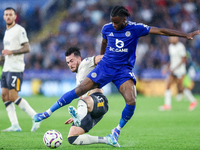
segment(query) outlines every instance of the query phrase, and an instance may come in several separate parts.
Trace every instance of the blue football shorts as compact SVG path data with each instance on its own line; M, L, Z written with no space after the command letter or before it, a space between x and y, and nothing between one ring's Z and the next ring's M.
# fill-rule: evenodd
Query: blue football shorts
M1 86L2 88L6 88L10 90L13 89L17 89L15 90L19 91L21 90L21 86L23 79L23 72L3 72L1 76Z
M136 78L133 72L131 67L127 65L123 65L120 67L115 68L113 67L114 66L110 67L103 61L100 61L97 65L97 66L86 76L99 85L99 88L101 88L107 84L112 81L118 89L123 83L130 79L132 79L133 80L135 85L136 85Z

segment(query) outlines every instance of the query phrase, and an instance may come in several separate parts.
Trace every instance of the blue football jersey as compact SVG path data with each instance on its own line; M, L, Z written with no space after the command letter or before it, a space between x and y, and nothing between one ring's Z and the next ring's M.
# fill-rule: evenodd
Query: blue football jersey
M136 58L136 48L139 37L144 36L148 34L150 29L150 26L145 25L145 24L128 21L128 25L126 25L123 29L116 31L118 30L115 30L112 24L112 23L105 24L102 29L102 34L103 38L107 40L107 45L105 53L103 58L102 59L104 62L105 63L109 64L116 68L122 67L120 66L123 65L128 65L132 67L134 67L135 62Z

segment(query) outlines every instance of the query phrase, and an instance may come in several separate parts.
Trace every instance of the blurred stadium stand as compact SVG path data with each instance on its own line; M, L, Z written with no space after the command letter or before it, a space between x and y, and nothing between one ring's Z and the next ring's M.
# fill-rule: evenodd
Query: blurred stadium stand
M124 5L131 13L129 20L136 22L141 22L147 25L172 29L185 32L191 32L200 28L200 0L136 0L132 1L128 0L48 0L36 0L32 1L28 0L1 0L0 12L3 16L3 10L9 6L14 7L17 11L18 17L17 22L26 28L30 40L31 48L31 53L25 55L26 66L26 70L23 78L28 81L37 78L53 80L68 80L64 77L69 77L74 79L74 75L69 70L66 64L64 54L66 49L72 46L77 46L81 48L82 57L84 58L90 56L97 55L100 53L101 39L101 29L104 24L110 22L110 11L114 5ZM164 81L165 77L161 73L161 68L169 61L168 50L168 38L164 36L160 36L148 35L148 36L140 38L137 49L137 59L134 71L137 77L142 80L148 82L153 79L156 83L160 83L160 80ZM193 65L197 73L194 79L196 83L200 82L200 36L196 36L194 40L188 41L182 38L180 39L191 54L193 62ZM0 48L3 49L2 41L5 28L5 24L2 17L0 17ZM199 93L200 86L195 86L194 91ZM159 86L153 87L160 89L159 85L162 85L162 89L164 89L163 84L155 84ZM164 94L160 91L154 93L160 93ZM150 91L150 95L154 91ZM146 84L143 86L150 86Z

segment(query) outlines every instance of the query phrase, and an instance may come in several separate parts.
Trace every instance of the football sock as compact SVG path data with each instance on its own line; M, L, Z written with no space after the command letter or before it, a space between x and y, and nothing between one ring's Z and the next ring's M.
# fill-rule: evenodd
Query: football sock
M74 137L68 137L68 141L70 141L70 142L71 144L76 145L85 145L99 143L107 143L106 137L90 136L92 135L87 134L84 134L80 135L73 139L73 141L71 141L70 140Z
M176 96L176 100L178 101L182 100L183 96L183 94L182 93L178 93Z
M195 101L196 101L195 97L192 95L191 90L190 90L186 88L185 88L183 92L184 94L191 103Z
M85 101L80 99L79 101L78 99L77 110L77 111L79 115L79 119L81 120L86 116L88 112L87 105Z
M4 103L6 107L6 110L10 121L11 123L11 125L19 125L17 117L15 108L14 103L10 101L8 101L4 102Z
M18 98L14 101L15 104L19 106L20 110L21 109L26 113L33 119L33 118L36 113L26 100L20 97Z
M122 112L122 116L119 123L119 127L122 128L123 128L128 121L128 119L129 121L134 113L136 105L128 105L127 103L123 111Z
M165 94L165 98L164 102L166 105L170 105L171 107L171 92L168 88L168 90L166 90Z
M77 94L75 93L75 89L73 89L73 90L66 93L60 98L58 98L60 99L56 101L58 102L56 102L50 107L50 111L53 112L61 107L62 107L72 102L73 99L78 98Z

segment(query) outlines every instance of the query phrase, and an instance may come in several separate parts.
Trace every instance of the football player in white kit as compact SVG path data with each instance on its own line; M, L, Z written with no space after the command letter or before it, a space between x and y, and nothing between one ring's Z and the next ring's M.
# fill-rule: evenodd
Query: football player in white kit
M18 105L18 106L32 118L36 113L33 109L28 103L25 99L18 96L18 92L21 90L21 86L23 79L23 72L25 68L24 58L24 54L30 52L30 48L28 39L24 28L15 22L16 17L16 12L14 8L10 7L9 7L4 10L4 15L3 17L6 23L6 29L3 41L4 47L2 51L2 55L0 56L0 60L5 60L3 68L3 72L1 77L2 99L6 107L6 110L12 126L4 130L1 131L5 132L16 131L20 131L22 130L20 126L18 121L14 104ZM36 123L33 119L33 123L31 130L33 132L37 130L40 126L40 122Z
M116 140L110 134L105 137L93 136L92 136L88 134L83 134L89 132L102 118L104 114L108 111L108 102L107 98L103 95L103 89L96 88L92 90L91 90L79 98L77 105L77 110L72 106L68 107L69 112L72 117L65 122L65 124L69 124L73 122L68 135L68 140L70 144L77 145L82 145L91 144L102 143L114 146L115 147L120 147L120 146ZM85 58L82 62L79 48L75 47L72 47L67 50L65 54L66 58L66 61L71 71L76 73L76 82L78 86L94 68L99 61L100 61L103 56L104 55L101 55Z
M160 112L161 111L166 110L171 110L171 92L170 87L174 81L175 83L176 81L179 92L183 92L187 99L190 101L189 110L190 111L194 110L198 103L198 102L194 97L189 89L183 87L183 81L184 77L186 74L186 49L184 45L180 42L178 37L169 37L170 44L168 49L169 49L170 62L167 67L166 70L163 70L163 73L165 73L169 70L170 74L167 81L167 89L165 93L165 96L164 105L159 107Z

